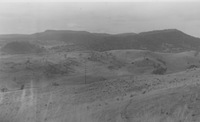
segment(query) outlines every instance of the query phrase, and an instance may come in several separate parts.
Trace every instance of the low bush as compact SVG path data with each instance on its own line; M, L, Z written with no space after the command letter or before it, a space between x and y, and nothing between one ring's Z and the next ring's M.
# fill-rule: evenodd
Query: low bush
M161 67L161 66L157 68L152 71L153 74L163 75L165 72L166 74L167 68Z

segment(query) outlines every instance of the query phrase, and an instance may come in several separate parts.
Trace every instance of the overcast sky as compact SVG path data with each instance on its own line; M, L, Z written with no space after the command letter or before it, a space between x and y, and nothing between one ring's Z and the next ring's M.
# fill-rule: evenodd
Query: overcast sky
M173 2L169 3L165 2L149 2L135 3L137 2L129 3L110 3L0 3L0 34L13 33L29 33L40 32L48 29L77 30L83 30L91 32L110 33L119 33L134 32L136 33L144 31L157 30L164 29L175 28L194 36L200 37L200 2L184 2Z

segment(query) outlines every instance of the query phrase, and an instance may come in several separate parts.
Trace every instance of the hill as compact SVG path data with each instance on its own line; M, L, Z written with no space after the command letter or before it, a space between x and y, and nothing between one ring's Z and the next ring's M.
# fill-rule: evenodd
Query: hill
M36 53L40 53L44 51L45 50L37 45L33 44L32 44L28 42L23 41L17 42L19 41L12 41L14 42L10 42L5 45L1 48L1 51L7 54L25 54Z
M83 48L87 50L104 51L112 50L129 49L140 49L153 51L164 52L179 52L191 50L198 50L198 49L200 45L200 38L193 37L184 33L183 32L176 29L168 29L166 30L161 30L146 32L138 33L140 34L130 33L116 34L114 35L102 33L92 33L84 31L80 31L60 30L49 30L39 33L38 33L27 35L14 34L10 35L0 35L0 40L9 41L39 41L37 40L44 41L55 41L59 42L60 41L72 44Z

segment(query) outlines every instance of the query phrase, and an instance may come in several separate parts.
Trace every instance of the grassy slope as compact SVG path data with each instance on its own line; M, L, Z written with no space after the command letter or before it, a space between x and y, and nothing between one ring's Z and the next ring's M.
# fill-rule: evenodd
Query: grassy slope
M199 86L194 84L199 83L200 71L199 69L186 69L192 64L199 65L199 55L194 55L196 52L170 53L163 54L161 53L154 53L149 51L133 50L113 50L115 51L101 52L76 52L68 53L66 60L63 53L40 56L36 55L32 55L30 61L31 62L30 69L23 68L24 65L16 65L18 64L26 62L29 55L17 55L5 58L1 58L1 63L5 64L1 66L1 80L9 82L14 76L19 78L17 81L23 80L28 82L25 90L20 90L15 87L16 92L12 92L12 91L1 93L0 120L3 122L36 122L34 121L43 122L45 121L50 122L61 122L65 121L74 122L121 122L141 120L141 122L152 121L170 121L174 122L180 120L184 122L191 121L194 119L198 119L198 109L191 106L198 106ZM78 63L78 66L72 65L70 66L76 71L69 74L58 75L53 78L45 78L37 71L42 71L41 69L37 70L38 64L40 68L45 68L46 63L42 61L45 56L49 60L47 61L56 64L66 61L72 60ZM155 63L162 65L164 60L170 74L160 75L153 75L150 71L155 67L151 66ZM84 60L87 60L86 67L87 65L88 84L84 84ZM15 63L15 73L10 67ZM145 73L136 72L139 69L144 69ZM136 70L130 70L131 65L134 68L139 68ZM108 66L112 66L112 69L108 69ZM33 77L33 72L37 77ZM45 86L41 84L45 82ZM58 83L56 85L51 83ZM38 87L36 88L30 88L31 87ZM39 81L35 78L39 78Z

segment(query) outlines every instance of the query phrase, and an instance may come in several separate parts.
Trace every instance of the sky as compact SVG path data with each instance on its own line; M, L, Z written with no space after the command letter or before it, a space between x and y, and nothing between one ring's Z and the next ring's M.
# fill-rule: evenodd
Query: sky
M200 37L200 2L195 1L191 2L157 2L152 2L82 2L84 3L78 2L73 3L69 2L58 2L60 3L52 2L40 2L38 3L34 2L0 3L0 34L28 34L37 32L41 32L49 29L54 30L82 30L91 32L104 33L111 33L111 34L132 32L136 33L154 30L171 29L177 29L182 31L188 34L193 36Z

